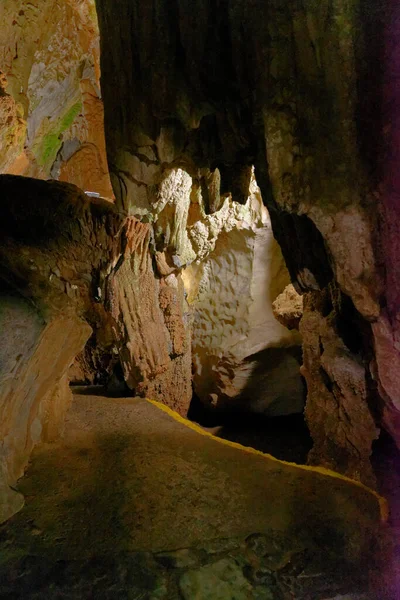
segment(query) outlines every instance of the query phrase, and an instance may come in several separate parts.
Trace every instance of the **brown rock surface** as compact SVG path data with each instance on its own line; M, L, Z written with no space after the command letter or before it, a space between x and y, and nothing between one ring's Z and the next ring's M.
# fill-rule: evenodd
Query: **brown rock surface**
M149 247L151 228L131 216L128 220L125 242L125 261L111 273L107 280L106 291L106 302L113 319L113 329L125 378L128 385L137 395L148 396L163 401L182 414L186 415L192 395L191 384L191 363L190 328L189 323L185 326L183 318L184 305L183 284L172 275L164 279L155 279ZM169 281L170 277L174 277L176 287Z
M271 0L237 1L216 6L212 3L180 0L172 7L166 0L152 0L145 5L137 0L123 0L116 5L110 0L97 1L102 49L101 61L106 130L111 175L118 203L139 216L151 214L153 190L162 183L166 172L177 166L196 177L211 201L211 214L217 201L231 191L233 200L245 201L249 167L255 165L256 178L270 214L274 234L281 247L293 284L298 292L315 294L314 304L324 298L332 282L354 307L337 314L337 327L331 331L330 344L348 357L335 363L335 371L326 372L330 387L341 381L342 392L336 398L339 412L346 413L353 383L361 396L356 403L358 416L349 419L347 435L356 445L354 460L359 452L361 469L340 460L342 470L354 473L364 468L367 448L375 434L373 420L382 425L367 355L372 344L368 322L376 322L386 302L379 245L379 179L378 172L379 124L375 124L380 89L381 25L386 16L384 3L374 6L335 0L324 3ZM324 435L323 421L332 419L333 405L326 404L318 418L309 410L309 420L316 419L313 429L316 441ZM350 326L363 338L363 350L355 349L338 331ZM317 443L312 460L331 461L329 447ZM316 373L306 364L311 397L319 383ZM335 448L343 446L341 427L329 431ZM316 316L313 325L323 338L326 334L324 319ZM394 57L388 69L388 80L396 82L397 63ZM389 412L394 410L395 403L386 393L385 400ZM359 423L368 432L363 442L357 430ZM380 379L384 378L385 361L381 363ZM394 41L389 47L393 58ZM350 323L344 313L351 313Z
M366 11L342 0L330 0L325 7L310 0L304 3L254 0L251 7L243 0L218 6L180 0L172 7L165 1L97 0L102 37L102 71L109 162L118 209L107 208L102 200L90 203L74 187L44 187L3 179L5 210L1 256L3 276L25 298L31 299L46 326L59 318L84 318L94 329L92 344L110 358L105 369L113 369L113 355L119 355L127 384L138 393L152 395L185 413L190 396L190 319L182 280L191 272L191 296L205 291L204 266L216 274L222 261L234 263L232 272L247 276L242 262L254 234L235 236L245 220L246 203L254 164L257 180L295 289L307 296L301 328L304 338L304 374L308 383L307 417L316 444L309 460L335 466L345 472L369 480L368 456L377 428L382 424L396 436L398 413L397 380L389 364L398 362L395 271L396 257L395 196L381 194L374 141L378 131L367 141L364 130L380 88L370 83L369 66L379 57L377 42L383 19L380 9ZM1 157L3 168L40 177L56 176L110 195L104 157L96 23L93 0L6 2L0 8L3 21L0 91ZM231 322L232 299L239 293L228 279L224 264L217 309L211 304L203 312L234 330L240 320L242 304ZM230 347L216 354L217 378L224 385L240 362ZM389 235L380 244L378 218L383 197L383 228ZM297 308L282 318L295 326L301 309ZM218 251L231 232L232 255ZM102 361L92 354L84 364L84 373ZM385 32L391 53L395 47L390 28ZM383 266L392 285L383 291ZM385 63L388 90L393 74ZM235 246L245 249L235 264ZM212 302L219 290L208 288ZM251 346L247 329L242 338Z
M272 303L273 313L276 319L282 324L290 330L299 328L299 324L303 313L303 297L297 293L293 285L289 284L283 291L282 293L277 296L276 300Z
M0 7L0 18L3 25L0 35L1 54L0 59L0 172L45 178L51 177L67 181L111 199L113 195L109 180L105 149L103 119L103 108L99 86L99 36L94 0L33 0L27 4L24 0L5 0Z
M289 347L300 346L302 337L296 332L291 333L275 319L272 310L272 302L290 280L278 244L274 240L268 215L264 208L256 217L251 213L250 200L233 219L237 206L231 205L231 211L222 222L222 229L207 255L185 269L182 276L188 293L189 302L193 311L193 335L192 342L193 364L193 382L196 395L204 403L225 411L236 409L271 415L302 411L304 406L304 391L297 360L291 360ZM282 349L273 359L271 348ZM282 368L279 375L277 369L279 361ZM217 211L210 219L217 216Z
M370 392L368 388L368 358L363 353L362 339L358 339L357 323L354 319L354 331L349 330L353 325L351 316L345 314L348 309L343 298L330 287L317 298L312 294L305 294L304 299L304 312L300 325L300 330L303 337L303 362L302 373L307 382L308 392L305 415L314 443L308 459L313 464L320 464L347 474L368 484L374 486L374 478L369 460L371 453L372 443L378 436L379 431L369 410ZM341 329L344 318L349 329Z
M183 298L183 288L171 290L160 303L160 282L155 278L146 244L148 228L134 219L117 213L113 205L103 200L96 199L92 201L75 186L57 182L47 182L12 176L1 176L0 271L1 280L7 282L1 297L2 330L4 334L0 392L1 438L2 499L0 503L2 520L20 507L18 497L13 509L7 484L13 484L22 473L33 445L42 439L56 437L70 399L66 383L69 367L91 333L91 326L96 332L96 344L118 352L130 387L138 386L138 393L144 393L151 389L154 395L182 412L186 412L190 398L190 346L187 342L188 332L182 328L179 298Z
M54 439L62 432L64 417L71 400L71 393L65 376L74 357L82 348L90 332L89 326L77 317L59 315L45 323L25 300L1 296L0 325L3 337L0 379L1 388L0 399L0 427L1 451L0 458L2 475L0 485L13 484L23 473L32 448L38 441ZM0 522L19 509L20 500L14 492L14 501L5 503L0 493Z

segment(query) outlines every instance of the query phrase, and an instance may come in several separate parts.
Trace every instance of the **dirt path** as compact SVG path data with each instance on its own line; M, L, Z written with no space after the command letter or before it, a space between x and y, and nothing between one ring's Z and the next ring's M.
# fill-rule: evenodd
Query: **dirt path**
M197 600L325 598L339 590L363 587L374 570L380 529L380 507L377 497L364 488L339 478L289 465L233 446L188 427L157 406L143 399L111 399L98 396L76 395L67 419L65 435L58 443L37 447L26 475L19 483L19 490L27 497L24 509L0 529L0 598L150 598Z

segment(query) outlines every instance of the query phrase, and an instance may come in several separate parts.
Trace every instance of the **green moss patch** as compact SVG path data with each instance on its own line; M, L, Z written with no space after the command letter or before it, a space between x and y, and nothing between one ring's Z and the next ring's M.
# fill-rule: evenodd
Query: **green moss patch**
M55 121L54 126L44 136L41 143L40 143L36 153L38 164L43 167L49 167L53 163L62 144L60 137L63 132L70 128L76 118L83 108L81 102L77 102L59 119Z

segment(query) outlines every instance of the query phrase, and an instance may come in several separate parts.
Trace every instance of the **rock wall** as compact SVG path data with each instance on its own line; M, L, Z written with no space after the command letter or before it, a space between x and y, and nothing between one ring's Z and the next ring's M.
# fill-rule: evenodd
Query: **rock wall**
M70 365L94 330L97 345L120 357L128 385L137 393L151 395L186 415L191 396L190 323L185 327L183 316L183 287L176 277L176 284L155 276L148 250L149 226L116 211L114 205L102 199L91 200L73 185L12 176L0 176L0 198L2 219L0 225L0 278L2 282L0 301L0 323L3 337L0 367L0 519L4 520L21 507L21 499L10 488L22 474L34 444L43 439L50 440L59 435L69 400L68 373Z
M109 275L106 285L106 306L110 311L113 321L114 340L118 340L118 349L125 380L128 386L135 394L160 400L186 417L192 394L191 383L191 334L190 321L183 318L186 305L182 283L179 277L172 274L165 278L155 277L149 247L151 227L132 218L126 238L125 261Z
M103 130L103 110L99 87L99 40L94 0L65 0L61 2L37 0L24 7L22 2L4 3L1 10L7 24L2 33L4 52L1 64L4 113L4 141L0 153L0 168L5 171L45 178L50 177L75 183L82 188L98 192L104 196L111 197L105 158ZM153 177L157 169L151 164L157 153L169 152L170 142L167 134L160 136L158 152L144 148L141 155L149 164L140 163L139 188L128 210L155 223L153 229L149 226L148 255L137 257L137 266L154 254L154 248L149 248L150 239L156 238L156 263L161 277L172 275L167 285L177 297L180 315L175 316L185 334L185 347L190 345L184 320L189 321L179 274L184 266L195 260L206 259L212 245L217 243L223 216L233 225L235 217L226 216L226 206L220 214L224 201L220 188L221 176L218 170L193 173L195 184L189 172L181 169L163 170L157 190L146 192L140 180ZM107 381L118 359L109 351L112 345L110 335L101 327L96 329L84 352L79 355L70 373L71 380L89 383ZM150 374L160 371L169 380L162 385L170 388L168 354L155 360L153 347L149 355L141 358L144 370ZM267 337L238 355L233 351L231 359L237 367L245 357L271 343L275 333L261 332ZM120 333L131 339L141 335L134 332L136 327L142 330L140 314L133 317L122 311L120 321L133 318L135 323L122 325ZM153 310L154 329L159 329L161 314L160 300L167 292L153 289ZM249 315L241 337L255 331L259 324ZM139 360L137 352L129 350L122 363ZM127 294L135 294L139 275L131 273L132 285ZM216 218L207 223L204 210L215 212ZM245 378L242 383L232 387L232 394L243 387ZM134 169L127 154L127 172ZM181 387L171 373L177 394ZM204 227L208 228L211 239L204 239ZM137 390L140 382L131 380L130 385ZM252 251L246 269L252 270ZM183 398L190 393L184 382ZM269 310L268 303L255 309ZM279 327L270 317L271 327ZM155 387L148 391L158 395ZM248 286L247 294L254 295ZM250 302L251 310L257 305ZM140 274L142 287L146 289Z
M289 281L265 219L248 220L252 165L295 291L305 295L300 330L304 340L302 372L308 384L306 415L315 444L309 459L372 483L368 455L382 425L399 441L398 363L397 206L396 152L388 157L388 148L396 147L397 12L390 2L371 7L363 0L328 0L325 4L254 0L214 3L209 1L123 0L97 0L102 41L101 63L108 159L117 207L87 200L75 187L6 178L2 180L1 276L9 283L3 304L6 315L10 296L18 298L10 323L26 316L29 344L19 358L17 338L3 377L20 368L25 392L8 382L0 403L6 414L1 466L8 514L14 498L6 486L19 474L33 444L43 435L54 435L62 416L67 367L92 326L96 345L120 360L125 380L134 393L152 395L185 414L191 395L190 339L193 311L195 383L204 400L220 403L239 395L240 401L255 394L254 380L264 382L264 365L269 365L271 394L254 399L255 411L283 411L280 400L289 388L299 398L298 373L281 390L282 372L296 374L296 357L290 352L275 349L300 339L274 322L270 305L276 297L275 310L282 322L296 328L301 310L293 290L284 289ZM41 177L60 177L111 197L104 157L96 23L92 0L23 1L1 3L0 14L3 18L0 90L0 159L3 170ZM53 349L65 319L71 322L71 345L49 365L49 377L41 384L43 340ZM18 436L25 449L20 456L10 441L18 397L26 399ZM295 304L288 310L281 308L289 298ZM265 284L265 297L254 292ZM383 122L376 118L383 103Z
M1 363L0 407L3 427L1 455L2 481L1 520L19 508L20 500L9 488L21 475L34 445L39 441L54 439L60 432L70 396L68 385L71 374L71 364L90 336L88 351L80 356L78 377L86 377L106 357L108 374L120 364L125 382L131 393L158 399L186 417L192 396L192 343L194 343L197 391L205 402L217 388L222 400L231 408L257 367L255 355L268 346L289 346L299 343L299 335L288 332L272 315L272 301L289 281L279 248L273 238L268 216L258 193L251 196L244 207L226 197L216 212L206 214L205 194L195 179L181 169L167 170L164 180L154 193L154 203L147 223L121 212L112 204L102 199L90 199L74 185L10 176L0 176L2 222L0 226L0 276L7 284L0 299L4 358ZM267 362L262 369L263 382L272 390L261 401L252 393L252 409L263 413L289 389L274 390L274 366ZM298 362L289 365L297 385L292 403L302 410L302 390ZM279 363L284 366L288 383L288 353ZM209 386L201 395L201 386Z
M397 401L393 376L388 376L388 358L399 359L391 322L382 308L393 295L386 287L382 260L390 272L395 242L382 257L378 226L382 175L377 167L383 132L378 117L381 98L382 25L387 18L385 2L372 6L363 0L330 0L324 3L271 0L220 2L178 0L173 6L164 0L128 1L97 0L102 48L101 61L107 145L112 180L118 205L145 219L151 211L153 193L169 169L180 166L196 179L207 200L207 212L212 213L228 191L241 204L247 199L252 164L276 235L296 291L312 295L301 326L304 333L316 327L315 338L321 337L322 350L315 350L314 338L304 344L304 372L308 380L307 416L316 444L311 461L330 465L346 473L369 480L368 459L377 430L374 425L395 429ZM336 461L327 445L319 442L325 433L323 422L332 420L332 406L338 423L328 431L334 446L347 448ZM313 314L331 289L339 289L341 311L328 307L322 317ZM353 383L363 399L357 409L358 415L347 422L346 409L353 401ZM324 372L324 397L330 401L319 402L316 390L320 383L313 369L319 365ZM395 89L397 60L387 64L387 77ZM335 362L334 370L323 367L329 353L348 357ZM395 29L388 27L389 56L395 57ZM361 345L353 344L348 327L363 339ZM391 209L398 204L388 200L389 222L396 222ZM325 323L330 313L334 327ZM369 349L375 344L375 360ZM310 367L311 355L316 365Z
M61 315L46 322L38 313L32 305L14 293L13 295L2 295L0 301L0 325L2 333L2 343L0 379L1 390L0 399L0 523L22 507L22 498L10 488L22 474L34 445L41 440L50 441L62 432L63 419L70 402L71 394L66 374L73 358L81 350L91 331L88 325L74 316Z
M97 19L94 0L34 0L28 3L23 0L5 0L0 7L0 17L3 24L0 34L0 45L2 49L0 56L0 172L18 174L41 178L53 178L67 181L111 199L113 195L110 184L106 159L103 122L103 106L100 93L99 42Z
M332 283L320 295L309 293L304 296L304 311L300 326L304 345L302 373L306 379L308 391L308 399L306 407L306 417L314 443L308 459L311 464L319 464L344 471L355 479L362 480L374 488L375 482L369 459L371 448L371 440L376 438L379 434L374 418L378 400L368 372L368 365L372 355L366 351L370 338L369 325L363 323L349 300Z
M184 339L185 323L193 320L192 339L186 338L185 346L192 345L194 392L203 403L217 405L219 409L239 408L275 414L271 406L275 401L278 414L302 410L304 391L297 360L288 352L280 355L281 372L275 360L268 378L270 368L261 351L269 347L295 346L301 343L300 334L288 330L276 321L272 311L272 302L290 281L279 247L273 237L267 210L263 205L258 187L250 170L251 192L244 206L233 201L231 194L220 194L220 175L218 171L189 174L188 169L165 168L160 182L146 188L147 204L138 206L135 196L127 209L141 217L146 237L143 245L145 258L138 257L137 264L143 265L153 256L159 277L167 284L169 296L174 288L179 292L174 304L185 308L176 311L174 333ZM139 275L130 273L131 289L124 294L128 297L138 296L138 307L144 292L148 304L152 298L144 281L137 289L135 282ZM140 314L133 318L129 339L141 338ZM154 312L158 310L158 301L164 313L165 290L161 289L164 296L152 301ZM170 388L169 376L164 373L159 385ZM160 328L154 315L154 332L149 336L155 340ZM259 384L262 377L263 398L252 389ZM121 314L122 329L126 327L127 317ZM180 386L175 377L174 385L179 396ZM286 371L286 389L280 375ZM124 362L131 363L130 349ZM187 297L189 307L182 299L182 291ZM141 267L135 266L132 271L139 273ZM239 397L249 387L247 396ZM143 357L145 363L150 357Z
M0 179L4 238L0 250L1 277L8 283L0 300L5 357L1 364L0 410L2 417L0 464L1 472L0 522L19 508L21 500L9 487L21 476L34 444L59 436L69 400L68 380L105 383L113 373L120 373L131 393L157 398L186 416L192 395L192 319L196 316L195 339L197 374L201 363L202 381L214 387L223 370L245 370L239 379L225 378L223 398L231 401L244 388L256 363L243 364L246 358L269 345L299 343L271 316L270 301L287 283L287 274L259 197L244 208L234 203L229 189L222 190L219 169L170 166L171 141L168 128L159 137L157 149L144 144L138 158L127 152L122 156L124 172L116 184L135 190L131 202L118 201L119 214L101 200L90 202L77 188L10 177ZM112 196L105 156L102 101L99 86L99 40L94 0L34 0L28 4L20 0L1 3L0 14L4 23L0 39L3 51L0 57L0 172L71 182L111 200ZM242 314L242 326L236 334L237 320L228 330L226 317L236 319L234 295L226 284L235 273L235 254L238 258L237 283L242 286L243 296L236 307ZM209 339L201 333L200 320L207 329L214 322L206 306L218 298L215 313L219 326ZM252 169L245 170L234 192L245 202ZM204 280L204 273L214 271L220 255L223 261L218 286ZM190 306L187 301L189 278L205 293ZM213 361L220 334L227 339L220 349L218 370L205 368ZM259 296L257 286L272 286L270 296ZM221 300L232 305L225 316ZM300 381L298 363L293 364L296 379ZM272 250L261 258L261 251L267 247ZM166 162L160 170L158 160Z
M258 188L253 180L251 195L244 207L227 200L225 216L220 221L220 232L215 243L201 261L197 260L183 271L183 279L194 314L192 351L193 359L194 391L201 401L219 410L244 410L271 415L302 411L304 407L304 392L299 369L299 363L285 347L298 346L302 343L298 332L291 332L277 321L272 312L272 303L289 282L289 276L278 245L273 237L268 213L262 203ZM198 228L200 223L215 222L221 215L217 212L192 226ZM278 362L273 360L267 348L281 349Z

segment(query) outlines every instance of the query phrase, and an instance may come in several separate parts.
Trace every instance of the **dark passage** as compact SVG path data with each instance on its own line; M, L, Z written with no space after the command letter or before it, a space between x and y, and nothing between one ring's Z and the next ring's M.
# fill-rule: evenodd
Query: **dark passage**
M188 415L189 419L199 424L218 437L241 444L271 455L281 460L302 464L307 463L307 455L312 446L312 440L303 414L295 414L286 416L272 417L248 413L244 411L217 412L207 409L194 394Z

